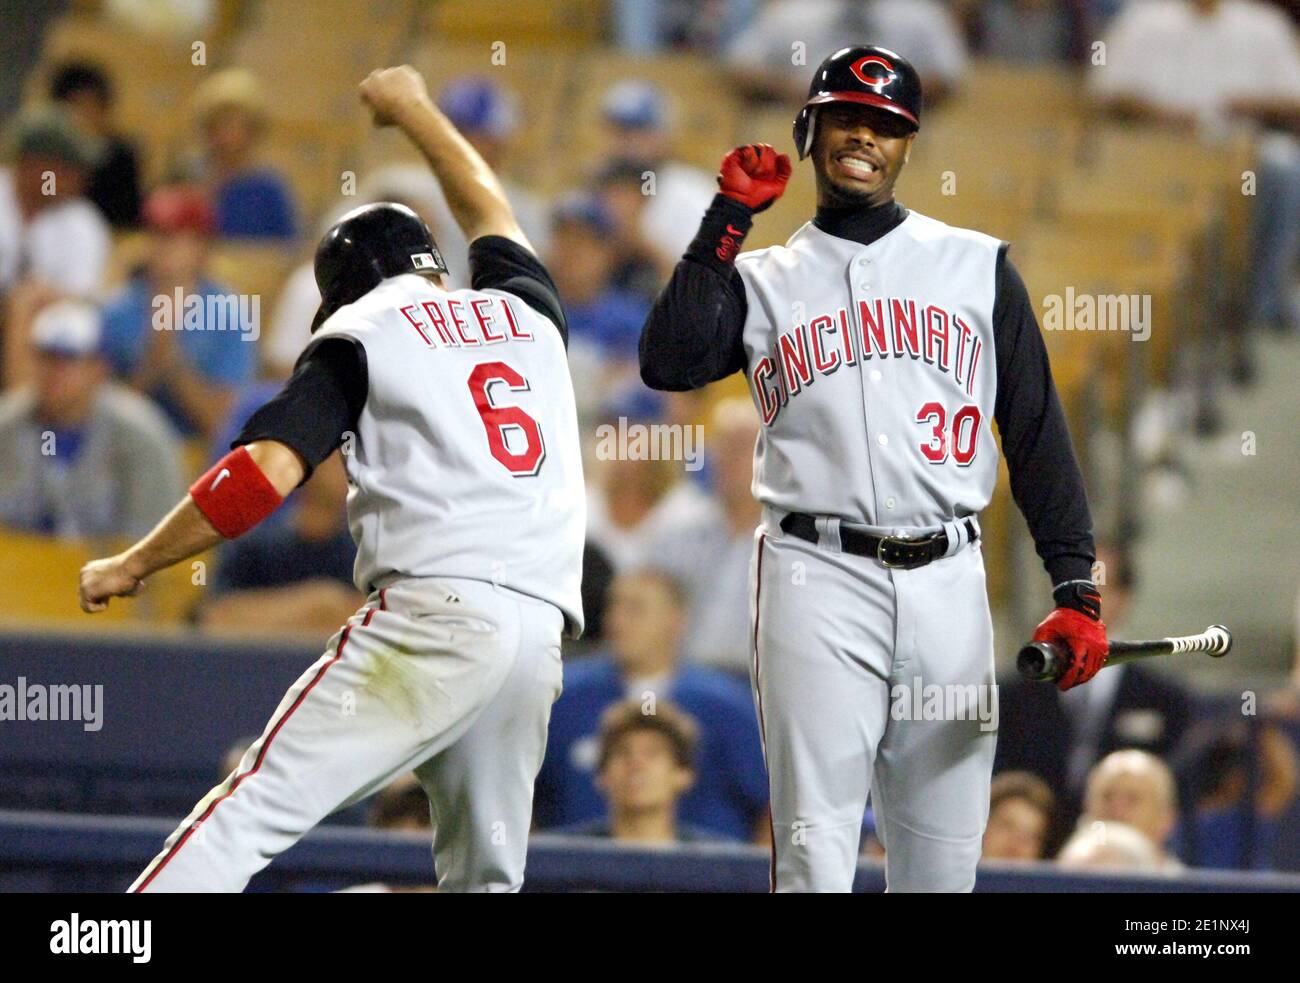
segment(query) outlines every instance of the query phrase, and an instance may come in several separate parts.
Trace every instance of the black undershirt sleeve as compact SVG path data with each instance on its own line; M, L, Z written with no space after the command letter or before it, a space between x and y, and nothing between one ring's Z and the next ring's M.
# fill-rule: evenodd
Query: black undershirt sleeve
M364 347L355 340L339 337L328 337L308 347L300 357L291 376L279 393L252 415L232 444L232 449L260 440L271 439L287 445L303 459L307 467L304 483L315 468L339 446L346 431L356 432L357 422L367 397L368 379Z
M1055 585L1072 579L1090 579L1095 555L1091 517L1082 474L1072 446L1063 410L1051 374L1048 355L1025 284L1002 247L998 257L994 314L994 331L997 360L997 394L994 412L1008 466L1013 498L1026 519L1038 553Z
M479 237L470 244L468 260L471 273L471 287L476 290L497 289L514 294L539 313L555 324L566 347L568 343L568 327L555 284L546 268L535 255L522 245L503 236L490 235Z
M751 209L719 194L704 216L699 232L655 303L642 330L639 348L640 371L644 383L652 389L672 391L695 390L745 368L746 358L743 346L743 330L748 309L743 281L734 266L734 258L753 223Z

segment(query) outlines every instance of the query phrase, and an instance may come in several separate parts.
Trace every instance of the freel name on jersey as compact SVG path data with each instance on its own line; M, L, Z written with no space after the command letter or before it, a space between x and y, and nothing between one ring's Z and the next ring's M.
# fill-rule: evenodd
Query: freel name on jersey
M873 358L906 357L929 364L940 375L948 376L971 395L984 344L964 318L953 311L910 298L881 298L858 301L852 315L845 306L819 315L780 334L774 349L753 361L750 378L765 425L771 425L784 407L818 376L829 375L846 365L852 366Z
M520 321L507 298L495 296L482 296L465 302L453 297L429 300L400 307L398 311L428 347L451 348L468 348L503 343L507 341L532 341L534 336Z

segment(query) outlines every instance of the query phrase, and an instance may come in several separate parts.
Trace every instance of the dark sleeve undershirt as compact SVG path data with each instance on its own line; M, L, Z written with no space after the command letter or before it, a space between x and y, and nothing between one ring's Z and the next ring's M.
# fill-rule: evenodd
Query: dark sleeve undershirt
M546 268L535 255L522 245L502 236L490 235L477 238L470 244L468 258L471 275L471 287L476 290L497 289L514 294L556 326L566 347L568 343L568 327L555 284Z
M705 214L699 232L654 304L642 330L639 349L641 376L646 385L656 390L681 391L700 388L747 367L742 335L748 309L743 281L732 262L752 224L752 212L747 207L719 194Z
M305 482L315 468L339 446L346 431L356 432L357 422L367 397L368 379L364 347L355 340L339 337L328 337L308 347L300 357L290 378L280 392L252 415L232 444L232 448L267 439L278 441L293 449L306 463Z
M994 334L997 357L997 394L994 414L1001 435L1002 449L1008 465L1012 495L1027 522L1038 553L1054 584L1073 579L1090 579L1095 555L1091 517L1082 475L1068 432L1065 416L1051 374L1048 355L1025 284L1006 254L1005 245L998 255L994 312Z

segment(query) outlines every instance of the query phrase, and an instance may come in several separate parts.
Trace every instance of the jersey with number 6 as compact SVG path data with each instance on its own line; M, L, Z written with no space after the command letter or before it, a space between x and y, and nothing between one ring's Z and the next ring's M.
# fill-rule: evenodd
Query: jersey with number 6
M369 386L354 441L343 440L344 458L351 486L348 498L349 524L358 549L354 579L362 591L396 577L448 576L486 580L554 604L564 612L569 634L582 632L580 586L585 520L585 498L574 396L564 342L556 325L515 295L499 289L443 291L421 276L403 275L387 280L328 319L316 336L349 338L363 346Z
M913 212L891 233L867 244L831 235L808 222L784 245L741 254L735 262L748 302L743 337L749 385L764 422L756 454L754 485L757 498L780 509L826 515L877 526L932 526L958 516L979 513L989 502L996 480L999 454L992 434L997 378L994 338L995 271L1001 242L981 233L952 227Z

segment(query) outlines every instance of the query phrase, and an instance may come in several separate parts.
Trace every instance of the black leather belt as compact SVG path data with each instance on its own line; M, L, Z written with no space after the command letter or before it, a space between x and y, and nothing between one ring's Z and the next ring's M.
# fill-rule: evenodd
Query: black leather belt
M909 539L892 536L879 537L862 531L840 527L840 544L843 552L874 558L887 568L913 569L927 564L945 555L948 547L948 535L944 530L922 538ZM816 528L816 517L803 513L790 513L782 519L780 526L783 531L817 545L820 538ZM978 539L978 532L970 517L963 520L972 543Z

